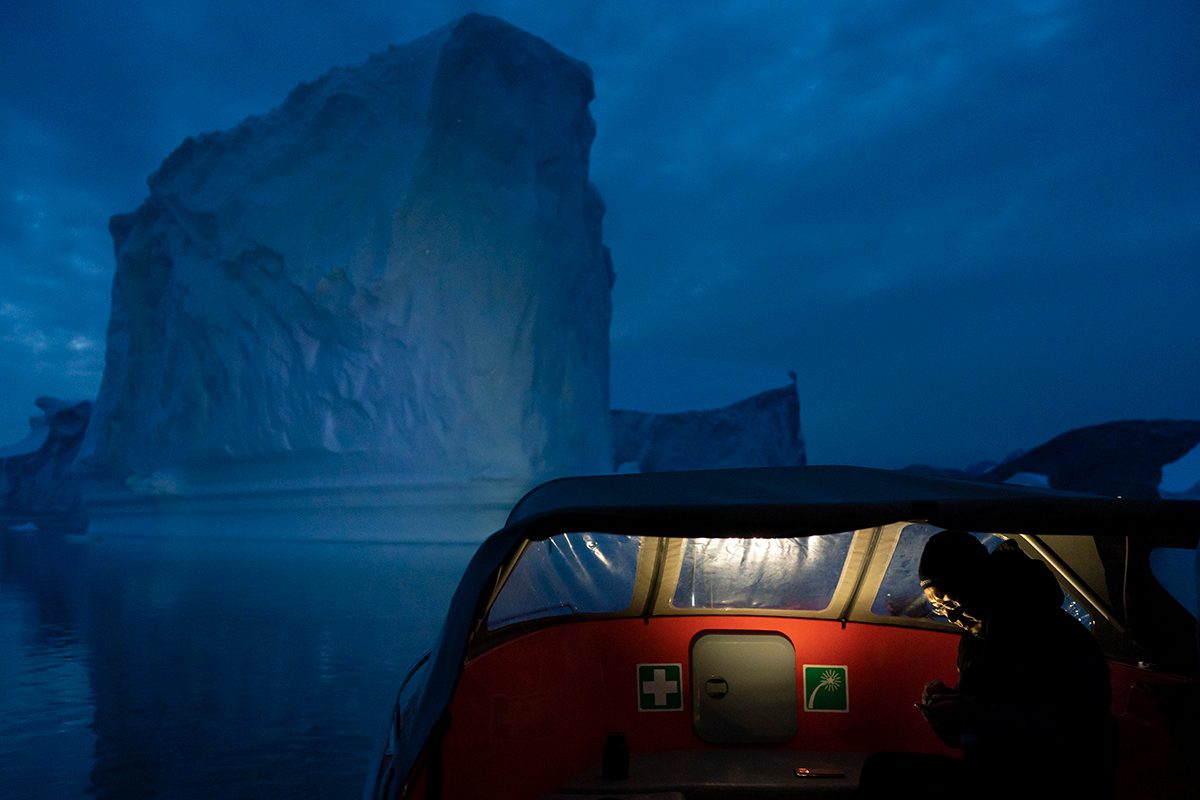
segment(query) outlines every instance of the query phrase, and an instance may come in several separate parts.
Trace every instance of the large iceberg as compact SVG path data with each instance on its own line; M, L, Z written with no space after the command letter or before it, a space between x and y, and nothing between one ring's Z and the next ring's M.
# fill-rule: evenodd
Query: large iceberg
M611 464L608 337L613 272L600 232L604 207L588 176L593 88L589 69L542 41L494 18L471 14L436 32L296 88L279 108L225 131L187 139L149 179L149 197L135 213L114 217L110 224L117 259L105 374L81 454L95 511L124 489L160 498L283 482L297 488L365 481L529 484L553 474L607 471Z

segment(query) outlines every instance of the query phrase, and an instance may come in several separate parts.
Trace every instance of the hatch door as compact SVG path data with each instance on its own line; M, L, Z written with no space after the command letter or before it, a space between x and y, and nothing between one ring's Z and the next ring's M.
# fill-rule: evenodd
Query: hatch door
M691 667L695 729L700 738L711 743L765 743L786 741L796 734L798 712L795 650L788 637L777 633L722 633L703 633L694 640L691 653Z

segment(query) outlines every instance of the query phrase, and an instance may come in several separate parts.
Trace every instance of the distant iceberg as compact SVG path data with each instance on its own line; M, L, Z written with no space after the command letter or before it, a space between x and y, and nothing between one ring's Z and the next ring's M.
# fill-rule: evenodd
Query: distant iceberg
M1189 474L1195 475L1195 463L1189 455L1200 443L1200 420L1123 420L1078 428L1064 433L1037 447L1006 460L981 476L984 481L1004 482L1019 478L1028 486L1031 479L1052 488L1131 498L1154 498L1173 495L1188 488L1185 482ZM1179 467L1163 469L1177 462Z
M18 442L0 449L0 511L18 515L39 516L47 514L71 517L80 512L80 482L73 468L92 412L92 403L88 401L68 401L50 397L39 397L35 402L41 413L29 419L30 435Z
M614 429L614 465L618 471L654 472L679 470L777 466L801 466L807 462L800 421L800 399L793 379L787 385L764 391L721 408L667 413L653 413L618 409L613 411Z

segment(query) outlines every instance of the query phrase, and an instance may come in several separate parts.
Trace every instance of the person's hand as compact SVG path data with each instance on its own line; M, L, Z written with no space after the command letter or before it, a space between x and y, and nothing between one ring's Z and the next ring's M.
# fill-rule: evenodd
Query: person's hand
M923 690L921 700L921 705L928 706L943 698L956 696L957 690L948 686L938 679L927 683Z
M939 682L934 682L926 687L925 697L929 700L917 706L939 739L948 746L956 748L961 747L961 739L963 716L963 705L961 699L953 689L949 689ZM931 694L931 687L936 690L935 684L939 684L941 689L949 691L940 695L935 691Z

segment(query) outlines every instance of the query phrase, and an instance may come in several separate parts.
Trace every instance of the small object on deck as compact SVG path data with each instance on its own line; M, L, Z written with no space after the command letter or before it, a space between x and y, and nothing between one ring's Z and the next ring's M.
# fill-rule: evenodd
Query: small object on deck
M818 768L798 767L793 771L797 777L804 778L827 778L844 779L846 776L843 771L832 769Z
M602 761L601 776L604 781L623 780L629 778L629 764L630 756L627 738L623 733L609 734L605 742L602 753Z

